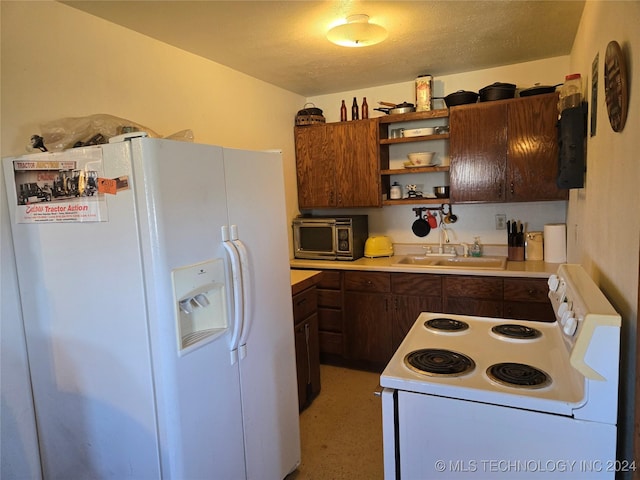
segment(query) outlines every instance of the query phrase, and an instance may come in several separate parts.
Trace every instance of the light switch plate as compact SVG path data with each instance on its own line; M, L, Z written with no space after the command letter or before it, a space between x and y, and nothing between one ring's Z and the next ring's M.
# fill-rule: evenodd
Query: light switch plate
M496 230L505 230L506 228L506 214L496 214L495 217L495 226Z

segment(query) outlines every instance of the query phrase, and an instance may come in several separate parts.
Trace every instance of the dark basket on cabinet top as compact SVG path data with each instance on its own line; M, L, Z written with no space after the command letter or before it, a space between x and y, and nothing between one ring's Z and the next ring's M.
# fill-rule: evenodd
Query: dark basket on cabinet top
M302 110L298 111L296 117L295 122L296 126L302 126L324 123L327 121L323 115L323 111L311 103L307 103ZM307 105L311 105L311 107L307 107Z

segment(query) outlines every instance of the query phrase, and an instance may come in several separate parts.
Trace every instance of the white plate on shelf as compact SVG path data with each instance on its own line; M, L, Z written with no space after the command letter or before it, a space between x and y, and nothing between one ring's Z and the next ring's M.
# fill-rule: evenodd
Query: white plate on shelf
M404 168L409 169L415 169L425 167L431 167L439 165L435 163L428 163L430 164L418 165L404 165Z

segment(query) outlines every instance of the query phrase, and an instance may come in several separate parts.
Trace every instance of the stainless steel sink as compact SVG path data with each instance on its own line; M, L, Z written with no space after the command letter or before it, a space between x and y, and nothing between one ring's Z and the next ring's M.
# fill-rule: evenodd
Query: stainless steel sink
M393 264L399 266L405 266L433 268L481 269L505 270L507 258L498 256L468 257L442 257L436 256L406 255Z

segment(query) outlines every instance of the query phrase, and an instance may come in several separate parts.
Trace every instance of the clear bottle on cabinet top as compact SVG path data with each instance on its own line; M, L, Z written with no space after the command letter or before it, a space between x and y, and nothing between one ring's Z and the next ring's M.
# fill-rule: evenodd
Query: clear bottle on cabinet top
M558 109L560 113L565 109L577 107L581 105L583 94L583 90L581 74L577 73L575 74L567 75L565 78L565 82L561 88L560 87Z

